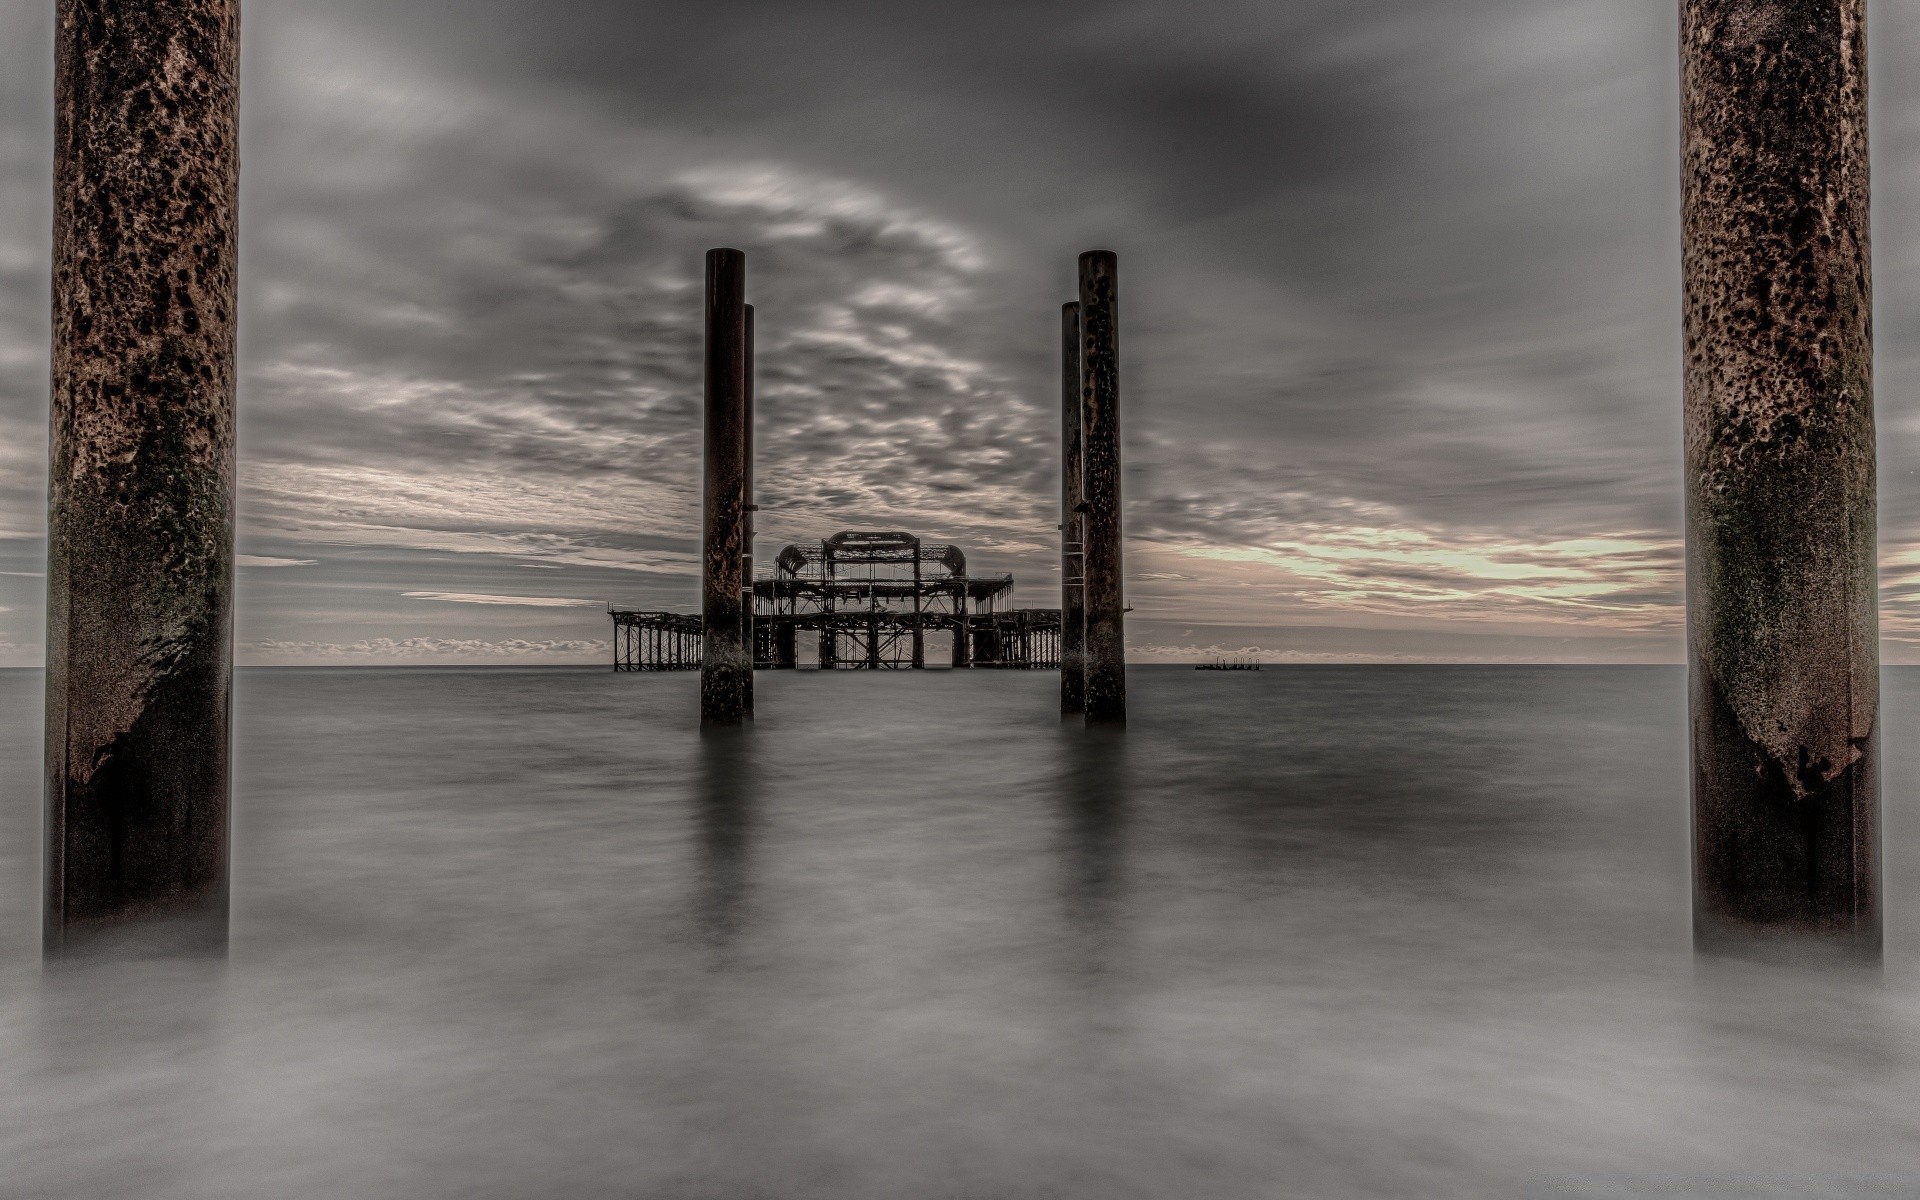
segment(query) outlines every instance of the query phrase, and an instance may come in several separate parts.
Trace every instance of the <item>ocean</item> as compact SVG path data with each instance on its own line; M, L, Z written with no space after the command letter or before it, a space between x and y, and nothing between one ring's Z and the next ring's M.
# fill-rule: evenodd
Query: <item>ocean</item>
M1683 671L1664 667L1285 666L1232 674L1151 665L1131 671L1132 724L1123 734L1060 724L1051 672L760 673L753 729L701 737L693 675L617 675L604 669L256 669L237 678L232 941L226 960L94 963L44 972L39 959L40 677L0 671L0 774L0 1195L30 1197L645 1198L649 1200L846 1200L1287 1197L1920 1197L1920 850L1914 835L1920 669L1886 672L1887 963L1882 973L1696 962L1689 947Z

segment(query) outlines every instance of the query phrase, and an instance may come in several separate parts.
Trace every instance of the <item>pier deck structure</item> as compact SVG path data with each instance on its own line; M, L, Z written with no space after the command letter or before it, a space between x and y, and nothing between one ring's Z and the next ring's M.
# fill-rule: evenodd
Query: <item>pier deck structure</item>
M1011 574L970 575L965 554L956 545L927 542L907 532L845 531L827 538L788 545L777 555L767 575L753 581L754 666L759 669L798 668L803 632L816 643L816 664L823 669L920 669L926 667L929 634L944 636L949 664L957 668L1056 669L1059 665L1061 618L1059 609L998 609L1015 587ZM697 669L700 617L691 614L613 610L616 671Z

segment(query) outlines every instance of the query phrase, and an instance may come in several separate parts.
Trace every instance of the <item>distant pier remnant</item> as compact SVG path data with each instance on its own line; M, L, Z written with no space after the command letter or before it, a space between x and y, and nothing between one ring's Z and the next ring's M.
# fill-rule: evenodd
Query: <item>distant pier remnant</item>
M1062 471L1061 562L1062 598L1060 648L1060 704L1063 717L1085 714L1085 599L1083 574L1084 456L1079 303L1070 301L1062 306Z
M738 725L746 718L752 664L746 629L743 533L746 456L746 355L745 260L741 250L719 247L707 253L704 419L703 538L703 645L701 683L701 720L703 725Z
M1877 606L1874 427L1872 414L1864 0L1683 0L1681 21L1687 558L1696 948L1713 951L1767 944L1835 945L1870 958L1880 954Z
M238 0L192 0L116 5L68 0L57 11L51 456L47 586L45 948L55 954L104 935L158 947L224 947L227 927L234 467Z
M618 672L645 672L699 670L702 666L702 618L697 615L663 611L610 610L609 614L614 624L614 646L613 669Z
M767 630L768 641L780 650L770 666L793 667L798 632L817 632L821 669L923 669L926 665L926 633L945 632L951 639L951 665L958 668L1050 669L1058 665L1060 613L1051 609L997 610L996 605L1014 590L1013 576L970 573L965 554L955 545L928 543L905 531L849 531L816 541L788 545L773 560L771 577L754 581L758 625Z
M1084 441L1084 664L1086 721L1090 724L1120 724L1126 720L1126 700L1121 492L1121 456L1117 338L1117 259L1112 251L1094 250L1079 257L1081 371Z

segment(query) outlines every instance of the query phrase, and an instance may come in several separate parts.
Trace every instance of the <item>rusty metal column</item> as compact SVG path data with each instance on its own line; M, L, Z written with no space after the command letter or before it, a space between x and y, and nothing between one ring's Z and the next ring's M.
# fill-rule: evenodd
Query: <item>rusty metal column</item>
M1126 720L1126 700L1121 500L1121 455L1117 343L1117 260L1113 252L1096 250L1082 254L1079 260L1082 398L1084 427L1084 497L1085 711L1088 724L1121 724Z
M238 0L188 0L143 4L61 0L56 11L52 416L47 587L45 949L55 954L110 932L155 947L222 948L227 932L234 467Z
M1833 944L1871 958L1880 954L1875 438L1872 412L1864 0L1683 0L1681 17L1687 566L1696 948L1718 951L1764 943Z
M743 685L745 713L750 717L754 711L754 669L759 661L755 614L753 541L755 532L754 457L755 389L755 314L753 305L745 304L744 309L743 421L742 426L743 451L742 566L742 636L748 657L748 668Z
M745 256L737 249L717 248L707 253L704 476L703 635L701 678L701 719L703 725L738 725L745 719L752 658L742 642L741 580L745 454Z
M1083 490L1084 454L1079 303L1070 301L1062 306L1062 558L1062 625L1059 638L1060 706L1062 716L1081 716L1085 710L1084 642L1085 635L1084 550L1084 495Z
M968 576L963 572L959 575L955 619L956 627L952 666L956 668L970 668L972 664L971 645L971 623L969 613Z
M913 573L914 595L914 623L912 635L912 668L921 670L925 666L924 643L924 622L922 592L923 581L920 557L921 541L915 537L912 547L914 558Z

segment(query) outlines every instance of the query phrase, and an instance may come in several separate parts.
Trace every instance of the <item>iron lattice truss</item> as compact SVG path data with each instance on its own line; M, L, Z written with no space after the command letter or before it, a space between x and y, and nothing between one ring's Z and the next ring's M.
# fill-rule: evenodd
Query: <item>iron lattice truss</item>
M697 615L658 611L615 610L609 609L614 625L614 670L619 671L697 670L701 664L701 618Z
M822 669L912 669L925 667L928 634L944 634L952 667L1058 668L1060 619L1059 609L995 610L1015 586L1011 574L970 575L964 553L957 546L924 542L908 533L847 531L823 540L789 545L775 558L770 575L752 583L755 666L786 670L797 666L802 633L812 635ZM614 611L616 670L696 669L699 665L699 617L681 614Z

